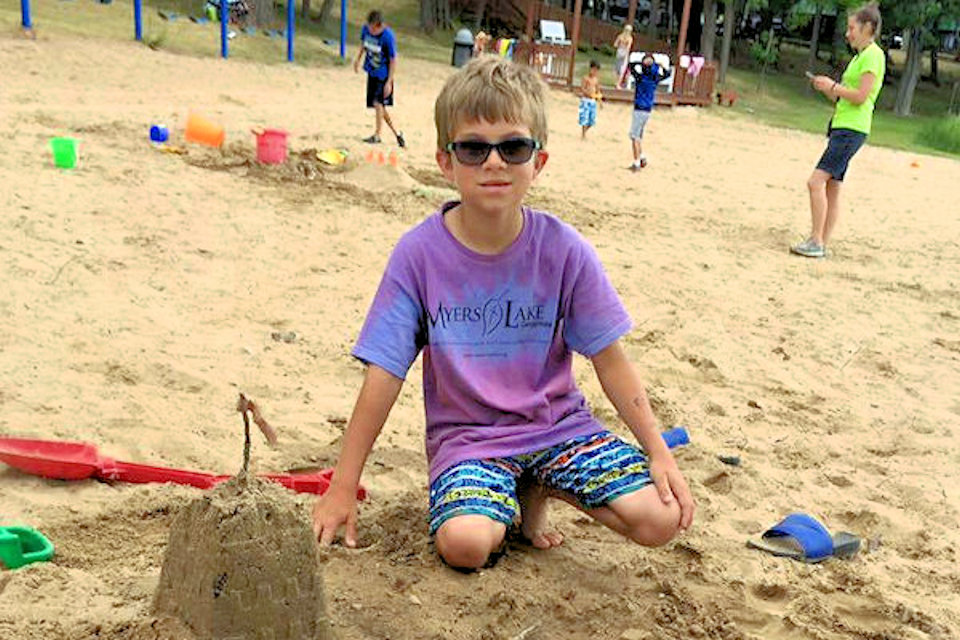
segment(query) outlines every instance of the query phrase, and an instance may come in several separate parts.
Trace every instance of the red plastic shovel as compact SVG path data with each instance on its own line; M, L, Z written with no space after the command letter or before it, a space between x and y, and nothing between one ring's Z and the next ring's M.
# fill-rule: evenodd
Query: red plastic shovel
M172 482L207 489L227 480L232 476L138 464L119 461L100 455L94 445L86 443L55 441L7 437L0 437L0 461L29 474L53 479L76 480L91 478L132 483ZM334 469L325 469L314 473L290 474L265 474L261 477L278 483L296 492L322 495L329 487ZM365 488L358 487L357 498L361 500L367 498Z

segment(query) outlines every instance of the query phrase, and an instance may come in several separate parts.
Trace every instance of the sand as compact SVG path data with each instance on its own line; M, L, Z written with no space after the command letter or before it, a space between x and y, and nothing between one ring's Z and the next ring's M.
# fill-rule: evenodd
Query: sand
M577 226L596 247L637 326L624 342L646 381L662 425L686 424L693 443L676 454L700 508L692 531L660 550L631 546L566 505L553 506L550 517L567 536L562 548L544 553L514 543L495 567L467 576L443 567L427 536L420 364L413 369L363 475L372 498L361 509L361 549L330 548L321 553L333 630L343 639L686 639L943 639L960 637L960 221L957 214L958 161L867 146L853 162L831 259L816 262L790 256L785 249L808 229L805 180L824 146L822 137L766 127L715 109L656 111L646 138L651 164L640 176L627 171L629 107L607 104L586 143L580 142L574 96L551 93L550 161L529 199ZM451 68L405 59L394 113L410 142L398 168L365 165L360 137L370 134L371 114L362 108L363 80L348 68L309 68L190 58L130 44L57 36L25 41L11 30L0 35L0 217L0 434L91 442L116 459L230 474L241 464L242 428L234 407L238 390L256 400L281 437L277 449L255 442L252 467L264 472L332 465L363 371L348 355L391 248L400 235L452 194L433 161L432 101ZM172 520L202 492L188 487L48 481L0 465L0 524L29 524L46 533L58 547L54 561L0 574L0 638L7 640L187 638L185 629L156 622L150 609ZM810 566L746 548L745 541L795 509L865 539L857 558ZM190 109L227 127L223 154L190 145L186 156L156 152L146 139L150 124L166 123L179 146ZM253 165L255 125L289 129L292 158L282 169ZM624 432L586 361L577 361L577 377L597 414L616 431ZM73 172L54 169L48 138L66 134L82 139L81 164ZM352 164L335 172L312 160L311 150L348 146ZM717 455L738 455L740 467L724 465ZM309 511L313 498L296 496L300 510Z

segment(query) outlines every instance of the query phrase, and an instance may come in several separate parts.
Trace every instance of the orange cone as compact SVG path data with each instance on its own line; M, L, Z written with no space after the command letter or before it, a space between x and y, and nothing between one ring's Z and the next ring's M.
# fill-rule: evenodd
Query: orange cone
M389 164L393 167L399 167L399 154L395 151L391 151L389 158Z
M373 150L369 150L365 156L365 159L367 163L372 163L374 159L374 154Z
M383 153L382 151L377 153L377 164L382 165L386 164L385 163L385 158Z

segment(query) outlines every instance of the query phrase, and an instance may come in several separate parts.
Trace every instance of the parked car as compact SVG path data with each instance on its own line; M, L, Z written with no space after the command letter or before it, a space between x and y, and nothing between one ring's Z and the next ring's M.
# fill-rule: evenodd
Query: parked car
M613 22L621 24L626 21L629 11L629 0L609 0L608 6L609 14L609 19ZM649 20L652 6L650 0L637 0L637 5L635 17L635 21L637 25L645 23Z
M890 34L883 39L885 46L889 49L902 49L904 43L903 38L901 34Z

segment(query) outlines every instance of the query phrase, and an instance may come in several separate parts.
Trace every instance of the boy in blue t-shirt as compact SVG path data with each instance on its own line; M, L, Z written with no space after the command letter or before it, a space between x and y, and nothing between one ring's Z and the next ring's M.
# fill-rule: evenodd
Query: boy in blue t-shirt
M329 489L313 508L314 531L323 545L331 543L342 525L346 546L357 546L357 486L366 460L414 361L422 353L427 456L429 463L429 527L440 556L453 568L481 568L503 543L507 528L515 525L534 546L545 550L563 543L563 536L547 524L547 497L562 499L634 543L660 546L691 525L695 508L689 488L661 435L640 378L620 341L631 329L631 320L595 251L575 229L550 214L523 206L527 191L547 161L546 87L534 69L493 56L475 58L447 80L436 103L437 162L445 177L457 186L460 199L447 203L398 240L352 354L369 366L343 437L339 459ZM604 391L637 441L632 443L608 431L594 416L571 370L575 351L590 359Z
M653 56L649 53L644 53L640 63L631 62L627 64L619 80L618 86L622 86L628 72L633 76L635 83L634 111L629 134L632 143L633 159L631 170L636 171L647 166L647 159L642 152L642 140L645 127L651 115L655 100L655 96L658 84L670 76L670 70L662 68L655 63Z
M403 133L397 130L385 107L393 105L394 95L394 83L396 64L396 41L393 31L383 23L381 11L374 10L369 13L366 24L362 27L361 34L362 45L354 62L354 71L359 72L361 58L363 58L363 69L368 75L366 98L367 107L375 109L375 133L362 141L369 143L380 143L382 124L384 120L396 137L398 145L402 148L406 146Z

